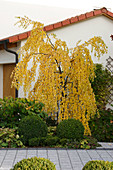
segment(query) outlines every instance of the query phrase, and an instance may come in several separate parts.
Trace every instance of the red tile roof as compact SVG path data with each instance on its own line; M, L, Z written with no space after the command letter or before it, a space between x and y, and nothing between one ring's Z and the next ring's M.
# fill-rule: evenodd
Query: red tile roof
M44 30L48 32L49 31L59 28L75 23L86 20L87 19L91 18L96 16L103 15L113 20L113 13L109 11L104 7L103 8L94 10L95 11L88 12L84 14L81 14L81 15L70 18L67 19L60 22L45 26L44 29ZM24 39L28 38L30 35L30 31L16 35L0 40L1 41L7 39L8 39L10 43L13 43L18 41Z

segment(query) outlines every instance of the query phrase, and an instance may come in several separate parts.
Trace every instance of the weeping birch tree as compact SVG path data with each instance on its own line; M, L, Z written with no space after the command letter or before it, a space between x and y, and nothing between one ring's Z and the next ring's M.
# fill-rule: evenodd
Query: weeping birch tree
M91 56L92 52L95 57L101 58L99 57L107 52L107 47L101 37L94 37L83 43L78 42L74 48L69 49L65 41L59 39L53 34L47 34L44 30L44 26L42 23L33 21L26 17L22 18L19 17L18 23L24 28L26 28L30 25L33 25L32 30L30 35L23 47L19 48L19 56L21 57L21 61L17 64L12 74L13 80L12 85L18 89L23 85L23 90L25 94L28 92L28 99L35 99L45 104L45 111L54 118L57 112L58 116L58 122L65 119L72 118L79 119L83 124L85 128L85 135L90 135L91 133L89 128L88 121L96 114L97 110L95 100L95 96L91 87L89 79L93 80L95 76L94 71L94 65ZM32 62L32 65L29 69L29 62ZM35 83L32 88L33 81ZM37 73L37 66L38 68L38 76Z

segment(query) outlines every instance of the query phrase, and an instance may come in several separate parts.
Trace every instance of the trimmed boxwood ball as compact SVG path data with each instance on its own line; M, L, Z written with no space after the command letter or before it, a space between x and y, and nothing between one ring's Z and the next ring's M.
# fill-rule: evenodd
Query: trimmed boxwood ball
M28 145L30 139L34 138L38 138L47 136L47 133L48 131L46 123L40 118L34 115L30 115L25 117L20 121L18 129L20 137L21 135L22 137L21 139L22 141L25 145Z
M66 119L68 120L64 120L59 123L56 129L56 133L59 138L61 138L74 139L78 140L82 139L84 134L84 127L80 121L75 119Z
M104 161L100 160L93 160L95 161L90 161L86 163L82 170L113 170L113 162Z
M43 158L31 157L33 158L24 159L22 160L16 164L15 164L13 168L9 170L56 170L54 163L53 164L50 160Z

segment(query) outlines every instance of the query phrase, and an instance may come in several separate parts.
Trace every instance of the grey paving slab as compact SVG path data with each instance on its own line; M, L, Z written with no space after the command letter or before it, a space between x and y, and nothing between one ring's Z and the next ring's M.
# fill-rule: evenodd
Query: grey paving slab
M110 156L113 157L113 150L107 150L107 154L108 152Z
M108 161L113 162L113 158L109 157L104 157L103 159L104 161Z
M98 158L98 159L101 158L99 154L98 154L96 150L87 150L87 152L89 155L91 159Z
M109 159L110 155L105 151L107 150L97 150L98 156L99 154L101 158L108 157Z
M113 143L107 142L108 143L104 142L99 142L102 146L102 147L107 149L110 148L112 149L113 147Z
M49 159L56 165L56 169L59 170L82 170L83 166L90 160L98 160L113 161L113 143L101 143L103 145L97 149L87 150L83 150L65 149L45 148L38 148L20 149L0 149L0 170L10 170L11 167L15 164L21 160L25 158L30 158L35 156L40 157L48 158Z

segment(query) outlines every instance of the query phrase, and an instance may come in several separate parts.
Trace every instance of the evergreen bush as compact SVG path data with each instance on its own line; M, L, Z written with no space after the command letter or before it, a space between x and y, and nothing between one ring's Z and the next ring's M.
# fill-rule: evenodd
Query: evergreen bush
M113 142L113 110L109 109L101 109L100 111L99 109L100 116L99 118L96 116L90 120L89 124L91 131L92 136L98 140L98 141L105 142Z
M111 76L111 74L107 69L102 66L102 64L95 64L95 76L94 81L91 81L91 85L93 89L93 91L95 95L96 103L98 108L101 109L106 106L106 105L108 102L110 94L109 87L112 83L113 85L113 76Z
M40 118L34 115L30 115L28 116L27 116L20 121L18 129L20 136L22 136L22 140L25 145L28 145L30 139L34 138L45 137L47 134L47 126L45 122Z
M64 120L59 123L56 129L56 133L59 138L61 138L74 139L78 140L82 139L84 134L84 127L80 121L75 119L67 119L69 120Z

